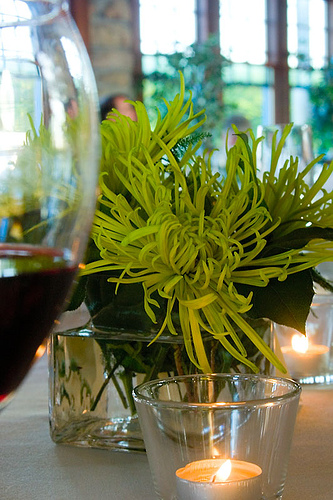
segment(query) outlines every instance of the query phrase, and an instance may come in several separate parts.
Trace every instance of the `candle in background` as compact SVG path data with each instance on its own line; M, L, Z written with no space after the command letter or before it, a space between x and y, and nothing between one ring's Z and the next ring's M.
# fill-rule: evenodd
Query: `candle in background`
M214 459L207 459L189 463L183 468L176 470L177 482L177 494L179 500L260 500L262 493L262 469L255 464L248 462L236 460Z
M329 358L329 347L324 345L310 343L307 337L301 334L294 334L291 340L291 345L281 347L282 352L288 369L290 372L292 377L298 378L308 376L314 376L322 374L328 368Z

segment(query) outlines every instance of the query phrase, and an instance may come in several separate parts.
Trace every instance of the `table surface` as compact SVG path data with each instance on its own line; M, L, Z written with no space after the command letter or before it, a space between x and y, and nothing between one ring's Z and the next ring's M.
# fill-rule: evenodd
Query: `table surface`
M156 500L154 493L146 455L74 447L54 444L50 439L48 426L47 379L47 363L45 354L35 365L13 400L0 416L0 500L7 500L92 500L114 499L125 500ZM304 387L293 440L286 487L282 500L333 500L333 386Z

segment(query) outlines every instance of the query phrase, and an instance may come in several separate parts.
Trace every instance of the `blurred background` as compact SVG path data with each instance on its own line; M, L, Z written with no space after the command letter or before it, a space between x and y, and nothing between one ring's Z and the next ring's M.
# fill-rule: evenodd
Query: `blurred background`
M231 123L248 124L255 129L259 125L279 123L311 124L313 131L314 154L327 153L326 161L333 158L333 0L70 0L70 7L90 54L101 99L119 94L144 101L153 120L156 106L162 96L172 98L179 88L178 69L184 72L187 87L192 89L196 111L206 107L208 118L206 127L213 135L210 140L213 147L223 148L223 132Z

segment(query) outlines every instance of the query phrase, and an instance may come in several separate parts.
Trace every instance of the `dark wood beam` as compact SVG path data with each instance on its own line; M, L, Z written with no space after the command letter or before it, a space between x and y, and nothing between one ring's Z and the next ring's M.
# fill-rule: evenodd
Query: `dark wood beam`
M134 59L133 78L135 91L137 99L142 100L143 96L142 95L143 91L142 84L143 77L142 68L142 57L140 45L140 9L139 0L131 0L131 13L132 19L131 23L132 25L133 55Z
M287 40L287 0L267 0L267 31L268 53L268 65L274 69L275 108L275 122L280 124L289 123L290 119L290 98L289 75L288 59Z
M89 0L70 0L70 10L71 14L77 25L83 40L85 44L88 51L89 51Z
M219 22L220 18L219 13L219 0L196 0L196 38L197 42L201 43L207 40L210 35L215 35L219 41L219 32L220 34Z

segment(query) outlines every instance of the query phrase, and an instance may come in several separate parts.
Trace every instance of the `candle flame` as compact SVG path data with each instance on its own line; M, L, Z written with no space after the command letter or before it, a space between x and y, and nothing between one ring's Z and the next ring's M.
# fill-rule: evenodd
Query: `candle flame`
M222 482L227 481L230 476L232 468L232 465L230 459L227 459L220 467L218 470L214 475L212 479L212 482Z
M299 353L306 353L308 350L309 346L309 342L307 337L303 335L295 334L294 334L292 338L292 346L293 350Z

